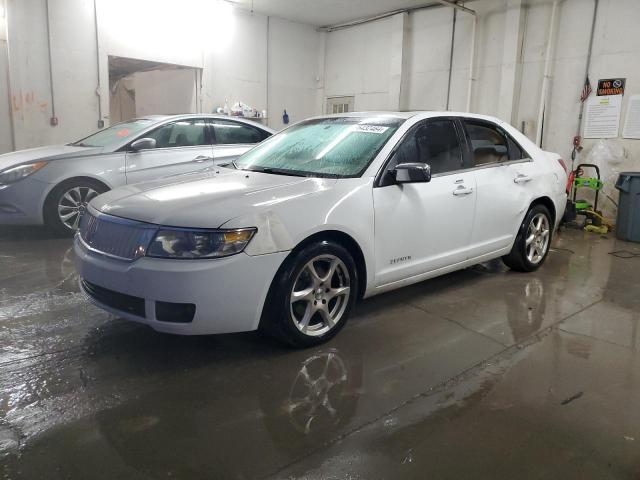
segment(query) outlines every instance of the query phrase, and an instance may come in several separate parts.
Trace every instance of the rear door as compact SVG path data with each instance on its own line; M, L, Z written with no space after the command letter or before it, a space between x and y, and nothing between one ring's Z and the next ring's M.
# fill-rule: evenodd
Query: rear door
M247 151L255 145L270 136L269 132L258 127L241 122L232 120L220 119L209 119L213 136L213 155L215 164L220 164L229 163Z
M485 120L467 119L463 121L467 136L467 141L471 151L477 189L476 211L471 241L470 258L486 255L512 246L520 224L528 208L537 179L533 161L522 147L516 142L497 124Z
M156 140L156 148L138 151L133 151L129 149L126 153L126 167L127 183L135 183L171 175L192 172L213 166L213 150L211 138L211 133L205 118L191 118L168 122L147 133L138 138L152 138Z
M461 262L466 259L471 237L475 204L475 180L473 171L465 169L465 158L460 129L451 118L433 118L417 124L400 141L373 190L375 218L376 285L380 286L416 276ZM431 182L396 184L389 172L397 163L420 162L431 165L432 177Z

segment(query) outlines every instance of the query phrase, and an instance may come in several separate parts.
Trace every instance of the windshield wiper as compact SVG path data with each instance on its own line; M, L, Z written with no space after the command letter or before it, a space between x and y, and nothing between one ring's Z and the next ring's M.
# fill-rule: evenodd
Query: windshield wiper
M307 177L308 175L299 172L283 169L268 167L254 167L248 168L243 170L250 171L256 171L256 172L272 174L293 176L300 177Z

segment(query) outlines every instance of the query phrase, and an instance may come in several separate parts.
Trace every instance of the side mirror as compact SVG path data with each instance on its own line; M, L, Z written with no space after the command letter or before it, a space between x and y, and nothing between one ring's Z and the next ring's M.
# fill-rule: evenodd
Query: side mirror
M411 183L430 182L431 178L431 169L429 165L425 163L399 163L392 171L396 183Z
M145 137L135 141L130 144L130 148L134 151L138 151L143 150L152 149L156 148L156 140L152 138Z

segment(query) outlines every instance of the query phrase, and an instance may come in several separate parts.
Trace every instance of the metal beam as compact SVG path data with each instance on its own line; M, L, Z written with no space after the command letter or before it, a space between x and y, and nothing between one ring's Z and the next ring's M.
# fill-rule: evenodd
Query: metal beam
M438 0L439 3L443 5L451 7L456 9L470 14L476 16L476 12L475 11L463 6L452 0Z
M363 24L382 19L401 13L410 13L421 10L445 6L455 8L475 16L476 12L464 6L448 0L437 0L417 6L394 10L371 16L337 24L318 27L318 31L324 31L329 32L354 26Z

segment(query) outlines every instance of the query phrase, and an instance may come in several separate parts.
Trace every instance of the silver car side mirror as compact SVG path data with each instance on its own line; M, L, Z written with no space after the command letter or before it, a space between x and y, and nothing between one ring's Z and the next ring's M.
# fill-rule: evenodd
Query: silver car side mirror
M152 149L156 148L156 140L152 138L145 137L135 141L130 144L130 148L135 151L145 150Z

